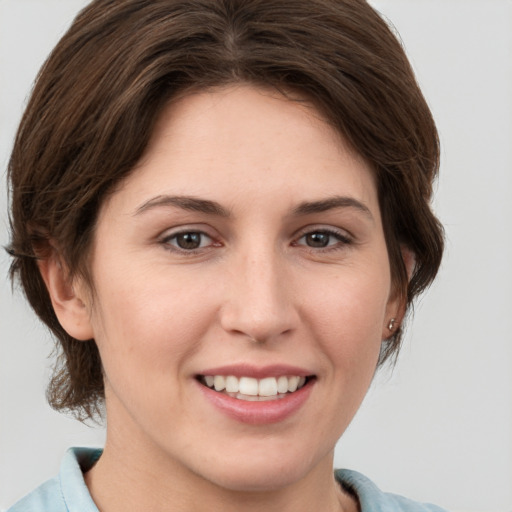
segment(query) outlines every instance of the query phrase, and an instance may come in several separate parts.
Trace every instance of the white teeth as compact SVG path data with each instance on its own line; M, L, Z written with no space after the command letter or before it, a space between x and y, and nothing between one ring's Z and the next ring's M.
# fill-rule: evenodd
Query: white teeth
M221 391L225 389L225 377L220 375L218 375L214 377L214 387L216 391Z
M295 376L291 376L293 377L289 377L288 382L288 390L289 392L293 392L297 390L298 385L299 381L299 377Z
M241 394L254 396L258 395L259 388L257 379L253 378L245 377L241 377L239 383L239 391Z
M249 397L277 397L282 396L287 393L292 393L304 386L306 382L306 377L290 376L270 377L259 379L248 377L241 377L217 375L213 376L209 375L204 377L204 383L210 388L212 388L219 392L223 391L232 394L245 396L247 400L253 399Z
M239 391L239 382L237 378L233 376L229 376L227 377L226 378L226 390L227 392L238 393Z
M275 396L278 392L276 379L273 376L268 378L264 378L259 381L259 393L258 391L259 396Z
M287 393L288 391L288 379L286 376L282 376L277 379L277 389L278 393Z

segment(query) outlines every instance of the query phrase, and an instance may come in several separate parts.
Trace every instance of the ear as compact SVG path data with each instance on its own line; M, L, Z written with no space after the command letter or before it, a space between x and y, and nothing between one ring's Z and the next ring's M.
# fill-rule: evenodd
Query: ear
M69 277L68 269L63 263L56 249L52 249L51 254L46 258L39 260L38 264L41 275L45 283L51 299L53 307L60 324L69 335L78 340L88 340L93 338L93 333L90 320L90 308L86 305L87 301L80 291L85 291L83 286L76 286ZM78 294L76 289L79 289Z
M386 315L383 330L382 339L387 339L391 337L400 326L405 315L406 309L406 297L394 290L391 295L386 308ZM406 269L408 282L410 281L414 271L416 261L414 252L405 246L401 245L401 254Z
M416 260L414 252L410 249L403 245L402 244L401 249L402 258L406 269L408 280L410 282L412 276L416 265Z

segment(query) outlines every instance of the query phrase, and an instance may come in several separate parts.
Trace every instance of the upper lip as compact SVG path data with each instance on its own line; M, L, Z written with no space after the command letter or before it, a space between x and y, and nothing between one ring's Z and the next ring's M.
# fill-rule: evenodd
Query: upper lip
M288 365L276 364L265 366L256 366L249 364L239 364L235 365L228 365L205 369L199 373L199 375L208 376L213 376L217 375L241 377L250 377L260 379L268 377L291 376L307 377L313 375L314 373L303 368Z

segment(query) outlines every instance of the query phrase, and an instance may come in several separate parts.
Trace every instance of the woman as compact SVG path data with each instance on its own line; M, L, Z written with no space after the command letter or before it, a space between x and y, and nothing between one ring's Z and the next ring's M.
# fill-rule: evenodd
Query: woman
M429 205L439 154L436 128L401 47L384 22L365 2L312 0L96 1L82 12L44 65L19 130L9 167L12 192L12 274L20 280L32 306L57 337L64 357L48 389L53 408L72 411L83 420L106 412L107 438L104 450L70 450L59 474L10 510L198 510L279 510L366 511L381 510L440 510L380 492L366 477L344 469L332 474L333 447L354 416L378 366L398 354L404 317L413 299L435 278L442 254L442 230Z

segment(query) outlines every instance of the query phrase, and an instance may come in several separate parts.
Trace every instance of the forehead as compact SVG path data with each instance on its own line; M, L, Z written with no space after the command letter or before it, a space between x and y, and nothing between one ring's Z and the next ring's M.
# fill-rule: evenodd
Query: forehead
M252 140L262 142L267 134L276 133L285 127L287 133L322 132L322 138L336 143L341 151L345 151L348 146L343 139L328 123L309 99L297 92L287 91L283 94L274 89L253 86L244 83L199 90L192 90L169 102L163 110L155 126L153 134L146 153L151 152L163 137L173 137L176 148L181 141L189 144L192 137L197 144L209 138L214 131L218 143L224 142L233 146L242 139L245 143L248 136L252 136ZM276 144L283 141L275 138Z
M131 200L140 200L161 190L167 193L206 196L241 193L244 188L249 188L252 196L271 200L276 196L293 201L316 200L320 196L333 195L333 187L338 187L337 193L349 193L366 202L373 203L377 199L373 173L364 159L351 149L340 134L330 125L310 102L296 94L285 96L273 90L243 85L238 85L187 94L169 103L161 113L146 151L133 172L122 184L119 190L130 191Z

